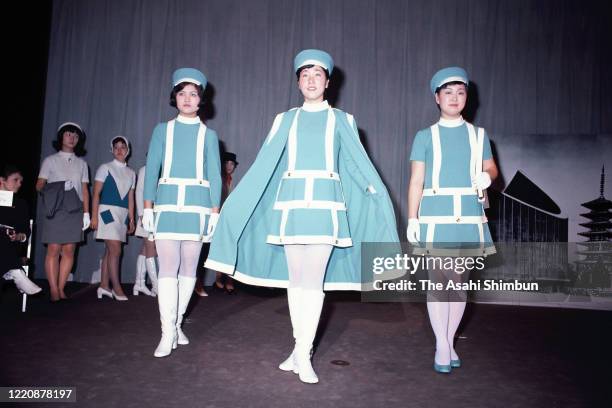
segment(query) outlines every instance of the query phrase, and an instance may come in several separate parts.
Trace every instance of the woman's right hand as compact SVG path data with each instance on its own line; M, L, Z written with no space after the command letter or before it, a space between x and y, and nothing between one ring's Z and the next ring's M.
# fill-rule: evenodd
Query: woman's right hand
M91 219L91 222L89 228L92 230L97 230L98 222L98 218L99 217L95 216Z
M420 223L418 219L416 218L410 218L408 221L407 234L407 238L410 243L415 245L419 244L420 238Z

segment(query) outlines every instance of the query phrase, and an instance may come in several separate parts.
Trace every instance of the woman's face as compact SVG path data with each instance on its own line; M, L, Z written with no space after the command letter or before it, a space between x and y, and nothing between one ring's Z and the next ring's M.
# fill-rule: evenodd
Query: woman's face
M225 166L224 164L225 172L225 173L230 175L234 172L235 168L235 163L232 161L225 161Z
M440 108L441 116L446 119L455 119L460 117L462 111L465 107L467 98L467 90L465 84L453 84L445 87L435 94L435 99Z
M14 173L9 175L6 179L1 177L0 178L0 190L10 191L16 194L20 189L22 184L23 178L20 173Z
M300 90L304 97L305 103L315 103L323 101L325 89L328 87L329 82L326 78L326 75L324 69L316 65L310 68L304 68L300 73L298 84Z
M63 133L62 142L62 150L64 151L68 151L72 152L78 143L79 139L78 133L69 131L67 131Z
M114 143L112 151L113 155L115 159L121 162L125 162L126 159L128 154L128 148L124 142L122 141L118 141Z
M176 94L176 100L177 108L181 115L189 117L196 117L199 107L200 99L195 85L191 84L187 84L183 89Z

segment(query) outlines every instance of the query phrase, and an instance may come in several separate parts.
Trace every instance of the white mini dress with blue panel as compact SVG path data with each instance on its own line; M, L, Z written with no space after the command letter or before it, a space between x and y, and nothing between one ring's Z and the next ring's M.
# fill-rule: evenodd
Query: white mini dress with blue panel
M129 223L129 214L128 210L130 190L135 188L135 172L125 163L114 160L100 166L96 173L95 180L103 183L98 212L98 227L96 233L96 239L107 240L115 240L126 242L127 230Z

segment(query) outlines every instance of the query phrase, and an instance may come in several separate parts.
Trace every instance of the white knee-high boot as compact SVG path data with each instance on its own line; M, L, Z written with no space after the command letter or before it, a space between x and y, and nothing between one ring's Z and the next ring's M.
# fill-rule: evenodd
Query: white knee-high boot
M178 278L178 310L176 324L176 328L178 339L178 344L183 345L189 344L189 340L183 332L181 328L184 313L185 313L194 290L196 279L195 277L186 277L179 275Z
M288 288L287 293L289 312L293 331L293 335L296 345L299 334L300 325L299 320L301 288ZM287 359L282 362L279 366L279 369L286 371L292 371L296 374L298 374L298 366L296 360L295 344L294 349Z
M155 257L145 258L145 265L147 273L151 282L152 286L151 291L153 297L158 293L158 284L157 269L156 264Z
M295 356L295 361L298 366L299 377L302 382L309 383L318 383L318 378L312 366L311 359L311 353L318 326L325 295L322 290L303 289L300 297L299 320L299 327L298 338L296 339Z
M178 283L176 278L161 278L158 282L158 300L160 315L162 334L160 342L154 353L154 357L163 357L169 355L172 350L176 348L177 340L176 325L177 317L178 295Z
M450 372L450 348L448 340L449 306L449 302L427 302L427 308L431 325L435 335L436 341L436 349L434 361L434 369L439 372Z
M457 330L459 326L466 307L466 302L450 302L449 305L448 339L450 349L450 353L451 365L453 368L457 368L461 366L461 361L454 348L454 338Z
M135 281L133 289L133 295L136 296L140 293L139 292L149 296L154 296L148 288L147 288L145 280L146 280L146 270L145 259L146 259L144 255L139 255L137 259L136 268L137 269Z

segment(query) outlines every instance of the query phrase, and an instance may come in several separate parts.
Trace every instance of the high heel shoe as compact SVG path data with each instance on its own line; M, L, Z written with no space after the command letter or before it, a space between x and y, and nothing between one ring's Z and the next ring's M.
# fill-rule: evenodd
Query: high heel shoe
M128 300L127 296L123 295L124 296L117 295L113 288L112 292L112 296L116 299L114 300L121 301L126 301Z
M455 359L457 360L451 360L450 362L450 366L453 368L460 368L461 366L461 360L459 359Z
M104 296L106 296L112 299L113 297L113 293L110 291L101 287L98 287L97 290L97 298L100 299Z

